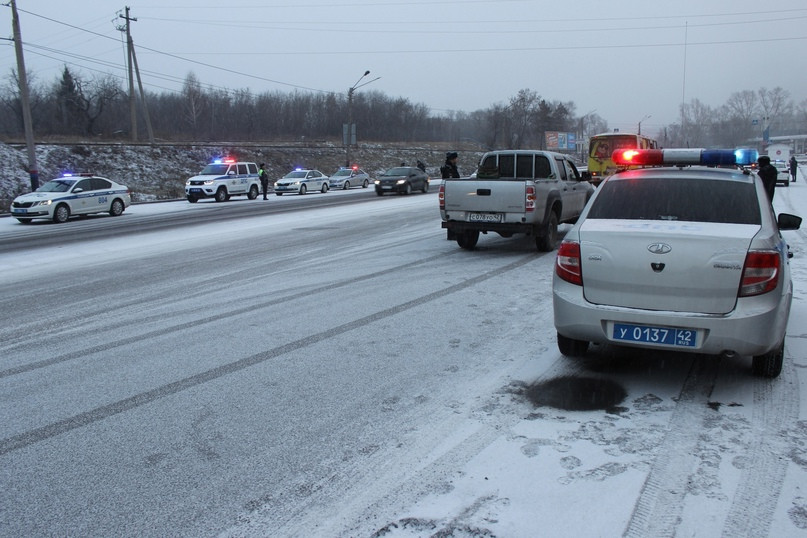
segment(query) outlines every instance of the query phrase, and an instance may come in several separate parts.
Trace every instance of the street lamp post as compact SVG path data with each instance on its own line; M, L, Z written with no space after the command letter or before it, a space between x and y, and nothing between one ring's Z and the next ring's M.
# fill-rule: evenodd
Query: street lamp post
M348 89L348 121L343 131L343 137L346 148L346 167L351 167L351 162L350 151L351 145L356 143L356 130L355 125L353 122L353 95L356 89L377 80L381 77L359 84L364 78L370 74L370 70L366 70L364 74L357 80L355 84Z
M638 134L641 135L641 125L643 121L652 117L651 115L645 115L638 123Z

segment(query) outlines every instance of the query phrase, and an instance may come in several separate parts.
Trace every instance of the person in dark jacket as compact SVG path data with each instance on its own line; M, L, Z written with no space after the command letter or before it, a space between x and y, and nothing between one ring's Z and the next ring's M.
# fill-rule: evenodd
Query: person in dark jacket
M789 162L790 173L792 177L792 181L795 182L797 177L797 173L798 163L795 157L796 156L791 156L791 158Z
M448 152L446 155L446 159L445 163L441 168L442 179L451 178L460 178L460 176L457 165L458 155L456 152Z
M773 202L774 195L776 184L776 179L779 171L772 165L769 157L765 155L758 157L758 170L757 174L762 181L771 203Z
M267 193L268 189L269 181L268 175L265 169L265 164L261 162L259 169L259 179L261 184L263 197L264 200L267 200Z

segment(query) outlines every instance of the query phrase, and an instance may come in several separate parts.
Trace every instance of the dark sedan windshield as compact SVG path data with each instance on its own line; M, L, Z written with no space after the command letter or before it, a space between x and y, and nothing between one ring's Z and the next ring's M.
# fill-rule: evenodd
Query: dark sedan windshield
M409 175L411 168L399 167L387 170L383 175L386 176L405 176Z

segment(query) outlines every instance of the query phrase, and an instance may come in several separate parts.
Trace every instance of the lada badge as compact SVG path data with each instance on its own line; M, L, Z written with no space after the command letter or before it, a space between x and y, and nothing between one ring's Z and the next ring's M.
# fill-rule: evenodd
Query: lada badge
M654 254L664 254L669 253L672 249L670 245L663 243L655 243L648 245L647 250Z

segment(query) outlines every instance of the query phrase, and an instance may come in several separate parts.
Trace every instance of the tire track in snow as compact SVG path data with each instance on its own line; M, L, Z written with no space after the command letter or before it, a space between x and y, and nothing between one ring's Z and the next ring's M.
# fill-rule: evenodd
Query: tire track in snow
M639 538L676 535L676 527L683 511L689 477L697 468L700 461L696 450L701 432L698 426L702 423L709 408L707 404L718 374L720 360L695 360L691 371L684 383L671 419L668 432L660 446L664 449L656 458L640 493L624 536L630 538Z
M782 375L775 379L759 379L754 389L753 429L760 432L753 436L753 443L749 448L747 454L749 462L744 468L721 535L726 538L741 536L767 536L784 482L789 460L786 456L788 452L786 430L797 422L799 409L799 395L798 375L791 359L787 357Z

